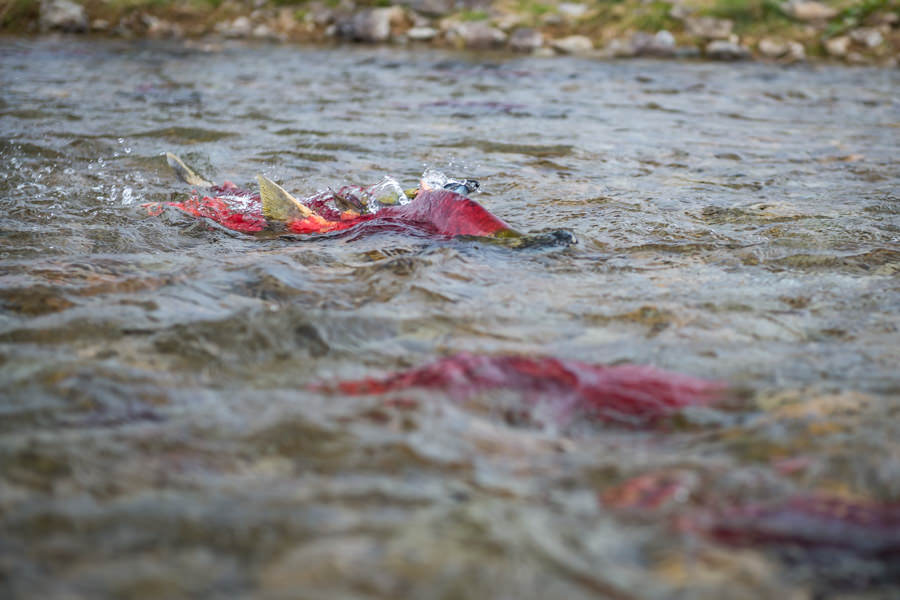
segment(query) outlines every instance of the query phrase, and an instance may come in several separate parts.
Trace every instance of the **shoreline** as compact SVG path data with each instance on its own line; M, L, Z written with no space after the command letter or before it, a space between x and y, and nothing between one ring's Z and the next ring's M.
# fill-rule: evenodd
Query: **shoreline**
M573 55L611 59L643 57L729 61L756 60L778 63L827 62L895 68L900 64L900 0L804 1L780 4L773 0L676 0L669 2L639 0L539 3L529 0L465 0L464 4L448 0L400 0L403 4L374 0L374 5L344 0L307 1L284 5L285 0L180 0L174 3L161 0L10 0L0 11L0 34L36 35L59 32L117 39L172 39L214 44L227 40L251 40L309 45L361 44L503 52L540 56Z

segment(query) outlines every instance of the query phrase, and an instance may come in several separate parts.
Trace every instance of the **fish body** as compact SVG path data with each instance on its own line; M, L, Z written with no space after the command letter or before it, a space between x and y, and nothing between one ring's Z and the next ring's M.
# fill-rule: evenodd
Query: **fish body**
M495 240L517 247L534 244L551 245L566 245L576 242L571 232L561 231L533 236L524 235L462 193L478 189L478 183L468 179L451 189L437 188L419 189L408 203L382 206L374 213L366 212L359 203L348 203L348 198L355 197L355 188L347 186L336 192L325 192L301 202L276 183L263 176L258 176L259 193L243 189L230 182L215 186L195 173L178 157L169 152L167 161L180 179L196 187L206 187L204 193L194 192L187 201L146 204L150 214L157 214L169 206L197 217L209 219L230 230L246 233L274 232L307 235L320 235L355 230L365 234L381 230L402 231L439 238L467 237Z

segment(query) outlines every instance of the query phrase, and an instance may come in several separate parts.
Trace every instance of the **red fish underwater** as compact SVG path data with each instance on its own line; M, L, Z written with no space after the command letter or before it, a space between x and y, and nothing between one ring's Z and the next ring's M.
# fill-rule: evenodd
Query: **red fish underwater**
M820 583L855 586L886 580L900 581L900 503L861 498L846 498L819 492L797 494L786 498L763 501L747 501L731 496L723 497L712 494L700 475L685 469L669 469L640 475L604 491L599 497L601 505L622 515L650 517L675 513L671 523L677 531L696 535L725 546L766 549L782 555L795 564L800 562L813 569ZM855 561L869 561L869 566L862 570Z
M724 384L638 365L605 366L548 357L530 357L511 355L490 356L460 353L417 368L393 374L386 377L341 382L319 388L349 395L378 394L420 388L444 391L459 400L489 390L507 390L522 393L527 400L550 402L567 411L577 411L597 420L629 426L653 425L687 407L710 404L722 396L726 389Z
M469 237L513 247L544 245L568 245L576 242L574 234L564 230L532 235L520 233L464 194L474 191L479 186L475 181L453 182L442 188L434 188L424 183L420 188L407 192L400 189L379 197L370 189L346 186L335 192L325 192L301 201L263 175L258 176L259 194L242 189L230 182L215 185L197 175L178 156L168 153L167 160L179 178L205 192L194 192L190 198L182 202L164 202L145 205L150 214L158 214L166 207L172 207L197 217L209 219L230 230L251 234L265 232L284 234L323 235L344 232L361 235L382 231L399 231L439 238Z

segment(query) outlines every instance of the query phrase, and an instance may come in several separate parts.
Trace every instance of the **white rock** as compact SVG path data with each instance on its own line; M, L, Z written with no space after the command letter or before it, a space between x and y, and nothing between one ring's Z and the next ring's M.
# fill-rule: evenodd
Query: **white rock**
M673 56L676 51L675 38L671 33L665 30L661 30L655 34L651 34L644 32L637 32L632 35L629 43L631 51L631 55L638 56L646 56L669 57Z
M356 41L373 43L386 41L390 38L392 25L398 24L404 20L404 10L398 6L365 10L343 20L337 24L337 35Z
M764 56L768 58L778 58L784 55L788 52L788 47L786 43L769 38L764 38L759 41L757 47L758 51Z
M69 0L47 0L40 3L40 11L39 22L42 30L60 30L68 32L85 32L88 27L88 20L84 7Z
M847 54L851 40L848 36L840 36L825 41L825 49L828 54L835 57L843 57Z
M277 36L269 26L265 24L260 24L253 28L252 37L259 39L277 39Z
M674 49L676 45L676 42L673 34L666 30L659 30L654 36L654 43L655 47L663 49Z
M239 16L230 23L220 23L215 29L227 37L239 38L243 37L247 37L252 33L253 25L249 18L245 16Z
M706 47L705 51L708 58L716 60L738 60L745 59L750 57L750 52L745 46L728 41L716 40L709 43Z
M881 32L875 28L859 28L850 32L849 37L855 42L868 48L874 48L880 45L884 42L884 38Z
M569 20L577 20L583 17L587 13L588 9L587 5L576 3L569 3L565 2L558 4L557 9L558 13Z
M532 52L538 48L542 47L544 39L542 33L537 30L529 28L521 28L514 31L509 38L509 46L513 51L520 52Z
M785 60L792 62L800 62L806 60L805 47L801 43L794 41L787 42L788 49L786 55L784 56Z
M789 4L788 11L794 18L803 21L822 21L830 19L837 15L837 11L835 9L816 1L806 0L803 0Z
M792 62L800 62L806 60L806 48L799 42L788 42L788 51L784 58Z
M474 21L459 24L452 28L450 32L451 36L461 41L466 48L479 49L494 48L502 46L506 41L507 35L500 30L490 26L489 24L483 21Z
M433 39L440 33L437 29L430 27L413 27L406 32L406 35L409 40L416 41L428 41Z
M567 37L555 40L551 44L552 48L557 51L566 54L584 54L593 50L593 43L588 37L580 35L573 35Z
M715 39L727 39L732 33L733 25L733 21L726 19L719 19L711 17L687 17L684 22L688 32L692 35L712 40Z

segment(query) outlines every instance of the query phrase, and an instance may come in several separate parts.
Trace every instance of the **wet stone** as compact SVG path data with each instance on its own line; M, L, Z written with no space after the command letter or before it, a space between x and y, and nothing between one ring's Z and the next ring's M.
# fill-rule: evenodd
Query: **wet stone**
M762 55L768 58L778 58L784 55L787 51L787 47L786 43L768 38L763 38L758 44L757 48Z
M48 0L40 3L40 25L42 30L60 30L66 32L85 32L88 28L88 20L84 7L69 0Z
M620 58L631 57L635 55L635 52L630 40L615 38L608 42L603 51L603 55L610 58Z
M391 25L404 19L403 9L399 7L368 9L337 23L337 33L340 37L354 41L361 42L374 43L387 41L391 35Z
M449 14L454 11L455 5L453 0L400 0L397 4L405 6L419 14L431 17L441 17Z
M671 57L675 55L676 49L675 38L671 33L665 30L662 30L653 35L641 32L638 32L633 35L630 42L632 55L637 56Z
M884 37L880 31L875 28L860 28L850 32L849 36L852 41L867 48L874 48L884 43Z
M564 54L584 54L593 50L593 43L588 37L579 35L573 35L553 41L551 45L553 49Z
M529 28L522 28L514 30L509 39L509 46L513 51L520 52L531 52L541 47L544 41L543 34L537 30Z
M335 13L331 10L323 6L315 6L310 8L304 19L307 23L310 23L319 27L325 27L332 24L336 20ZM291 18L293 21L293 15L291 12Z
M746 47L729 41L720 40L716 40L706 45L706 56L711 59L715 60L730 61L746 59L750 57L750 52Z
M253 30L253 25L249 18L245 16L241 16L230 22L223 22L216 25L216 31L229 38L242 38L250 36Z
M496 48L501 46L506 42L507 36L504 32L491 26L485 22L477 21L479 22L468 22L457 25L450 32L453 37L460 41L464 47L472 49L481 49Z
M789 3L787 12L796 19L803 21L824 21L832 18L837 15L837 11L831 7L816 1L801 1Z
M733 27L733 21L726 19L719 19L711 17L690 17L684 20L687 31L692 35L703 38L712 40L721 39L727 39L731 35Z
M828 54L835 57L843 57L847 54L851 41L848 36L840 36L825 41L825 49Z
M409 40L416 41L428 41L433 39L438 36L440 32L436 29L431 27L413 27L406 32L406 36Z
M580 19L587 14L588 8L586 5L577 3L560 3L557 8L560 15L566 19L573 21Z
M786 42L769 38L763 38L758 44L757 48L761 55L770 59L783 59L790 62L800 61L805 60L806 56L804 46L798 42L790 41Z

